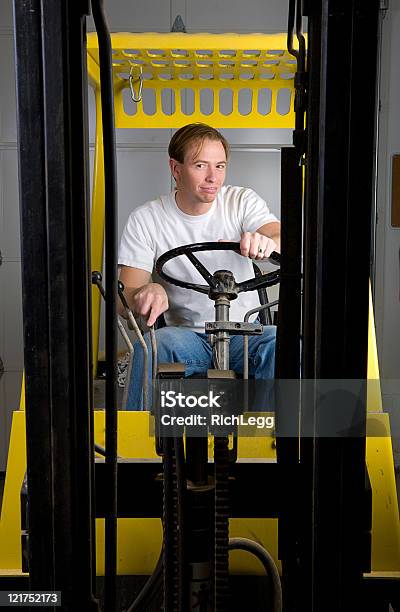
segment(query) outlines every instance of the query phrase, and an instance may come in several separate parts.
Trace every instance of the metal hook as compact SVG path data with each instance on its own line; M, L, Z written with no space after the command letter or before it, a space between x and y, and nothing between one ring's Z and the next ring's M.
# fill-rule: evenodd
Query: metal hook
M132 101L136 103L139 103L142 99L143 79L142 70L142 66L140 66L139 78L134 79L133 72L133 67L134 69L133 65L130 70L129 81L130 88ZM137 97L136 95L134 87L134 82L136 82L139 81L139 86L138 93Z

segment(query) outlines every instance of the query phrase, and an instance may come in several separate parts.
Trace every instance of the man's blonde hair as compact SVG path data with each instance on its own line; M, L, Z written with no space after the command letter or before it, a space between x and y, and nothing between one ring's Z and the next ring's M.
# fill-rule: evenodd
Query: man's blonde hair
M172 136L168 149L169 156L180 163L184 163L185 154L192 143L198 143L200 149L205 139L206 140L219 141L223 145L227 160L229 155L229 144L223 135L216 129L206 124L200 123L193 123L182 127Z

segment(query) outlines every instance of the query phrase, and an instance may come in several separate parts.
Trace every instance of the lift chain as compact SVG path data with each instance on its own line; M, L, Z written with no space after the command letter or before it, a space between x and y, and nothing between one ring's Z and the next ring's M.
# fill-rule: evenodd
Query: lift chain
M229 458L228 437L214 437L215 490L215 612L223 612L229 610L229 503Z
M184 561L183 557L184 543L183 514L184 510L183 469L183 438L165 438L163 446L163 519L164 541L163 558L164 612L184 612L184 600L185 596L184 579Z

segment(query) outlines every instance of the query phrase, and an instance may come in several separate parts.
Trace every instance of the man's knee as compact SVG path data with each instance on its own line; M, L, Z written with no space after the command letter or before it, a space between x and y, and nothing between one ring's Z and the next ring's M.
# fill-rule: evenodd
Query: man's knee
M180 329L175 327L163 327L155 331L155 335L157 343L157 346L172 345L179 340ZM148 347L151 347L151 339L150 332L146 332L143 336ZM134 344L139 347L141 347L141 344L137 338Z
M275 349L276 341L276 336L277 330L276 326L267 326L264 330L260 347L261 350L269 354L274 353Z
M274 342L276 341L276 337L277 329L275 325L270 325L268 326L264 326L263 334L262 338L266 341Z
M273 376L273 372L275 356L276 336L276 326L269 326L264 329L263 334L258 344L255 357L255 364L258 376L269 378Z
M175 341L182 334L182 330L177 327L171 327L166 326L155 331L156 338L158 343L166 343Z
M180 343L182 337L181 330L175 327L165 327L156 331L156 339L158 352L164 352L168 354L173 354L174 350Z

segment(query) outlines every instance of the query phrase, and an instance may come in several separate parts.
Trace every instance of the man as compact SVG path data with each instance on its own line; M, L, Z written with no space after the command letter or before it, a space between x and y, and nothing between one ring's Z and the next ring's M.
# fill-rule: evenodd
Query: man
M225 240L240 242L241 255L226 251L195 254L212 274L217 269L231 269L238 283L254 276L252 261L265 259L274 251L280 251L280 224L262 199L251 189L224 185L229 149L226 139L216 129L204 124L190 124L178 130L172 138L168 149L171 172L176 182L176 188L172 193L138 207L130 215L122 236L119 255L120 279L124 284L126 297L134 313L147 317L147 326L152 326L163 312L167 326L156 331L159 362L185 362L187 376L204 372L211 367L211 347L204 332L204 322L214 320L214 304L207 295L177 287L165 282L154 274L154 266L158 257L170 249L186 244L198 242ZM249 372L257 378L272 378L274 374L275 328L267 325L262 336L249 336ZM143 362L143 351L136 343L127 407L136 410L142 407L141 393ZM204 280L184 255L167 263L165 269L171 276L190 282L204 284ZM230 320L242 321L246 312L259 304L257 291L240 294L238 298L231 302ZM242 336L232 336L230 347L230 368L240 373L243 369Z

